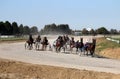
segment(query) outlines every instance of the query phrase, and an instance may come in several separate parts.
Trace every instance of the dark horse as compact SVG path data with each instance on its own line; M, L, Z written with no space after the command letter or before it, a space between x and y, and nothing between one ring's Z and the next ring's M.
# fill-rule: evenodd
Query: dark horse
M30 51L33 47L34 39L33 40L32 35L30 35L29 38L25 43L25 50L27 47Z
M86 52L87 57L88 55L89 52L91 56L94 56L95 48L95 44L91 43L86 43L84 47L84 54Z
M76 54L80 48L80 52L83 52L84 46L83 42L81 42L77 41L75 44L76 50Z
M81 53L82 51L83 53L83 49L84 45L83 42L83 38L81 38L81 42L79 42L79 39L76 43L73 39L71 40L72 43L69 43L73 46L71 47L70 45L71 51L72 53L74 47L75 49L76 47L76 52L77 54L80 48ZM73 42L72 41L73 40Z
M27 49L31 50L33 47L33 42L29 40L28 39L25 43L25 49Z

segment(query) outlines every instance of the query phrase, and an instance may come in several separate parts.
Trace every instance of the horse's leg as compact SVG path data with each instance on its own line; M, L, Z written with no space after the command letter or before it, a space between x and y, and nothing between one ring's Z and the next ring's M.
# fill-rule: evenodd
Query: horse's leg
M52 51L52 48L50 43L49 46L49 51Z
M85 47L82 47L82 50L84 56L85 54Z
M42 44L42 50L44 50L44 44Z
M93 51L91 51L91 55L93 58Z
M39 49L40 51L41 44L40 42L39 45Z
M87 47L86 50L86 55L88 56L89 49Z
M26 50L27 43L25 43L25 48Z
M94 50L93 48L90 52L90 53L93 58L94 54Z
M31 49L33 49L33 43L31 43Z
M65 48L67 49L67 44L65 44Z
M86 54L87 50L85 46L84 49L84 55L88 54L87 53Z
M30 43L28 43L28 47L27 47L30 51Z
M66 49L67 49L66 44L63 49L64 50L64 54Z
M83 50L81 46L79 49L80 49L79 55L82 55Z
M40 43L39 41L37 47L39 51L40 48Z
M58 47L54 48L56 49L56 52L58 52Z
M39 51L40 48L40 44L38 43L37 48Z
M86 52L87 57L88 55L88 54L90 51L89 47L87 47L85 48Z
M44 45L44 51L46 51L47 47L47 45Z
M57 52L57 46L54 47L56 52Z
M46 52L47 46L47 45L44 45L44 49Z
M35 44L35 48L37 51L37 41Z
M39 47L38 43L35 43L35 49L38 50L39 48Z
M59 47L58 48L58 52L62 51L61 50L61 46Z
M25 48L28 49L29 49L29 43L26 42L25 44Z
M30 51L32 48L32 44L30 42Z
M71 46L70 48L71 54L73 50L73 49Z
M37 49L38 51L39 47L39 43L37 42L36 50Z
M78 47L76 47L76 55L78 52Z
M30 43L26 42L26 48L29 49L29 44Z
M66 49L65 44L62 48L65 54L65 47Z
M60 47L58 46L57 45L56 50L57 53L60 52Z

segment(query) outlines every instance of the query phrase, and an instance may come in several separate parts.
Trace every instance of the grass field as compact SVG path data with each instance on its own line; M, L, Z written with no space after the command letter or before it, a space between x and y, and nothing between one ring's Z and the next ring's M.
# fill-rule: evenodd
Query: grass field
M24 41L28 38L22 37L9 37L7 38L0 38L0 43L1 43L4 42L2 43L8 42L6 43L11 42L15 42Z
M107 48L119 48L120 46L120 44L119 44L115 42L110 41L105 38L98 38L97 40L96 51L99 52ZM120 38L116 38L116 39L120 39Z
M98 38L97 41L96 50L96 54L100 55L104 57L118 59L120 59L120 44L116 43L117 42L110 41L105 38ZM116 38L119 39L120 39L120 38Z
M116 38L112 37L113 38L111 39L120 40L120 38Z

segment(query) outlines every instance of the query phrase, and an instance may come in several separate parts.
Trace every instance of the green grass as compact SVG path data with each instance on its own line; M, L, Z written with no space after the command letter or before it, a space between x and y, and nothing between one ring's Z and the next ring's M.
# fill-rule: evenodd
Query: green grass
M4 42L11 41L19 41L26 40L26 38L20 37L10 37L8 38L0 38L0 42Z
M120 40L120 38L113 38L111 39Z
M120 46L120 44L119 44L115 42L109 41L104 38L99 38L97 42L96 49L97 52L99 52L107 48L119 48Z

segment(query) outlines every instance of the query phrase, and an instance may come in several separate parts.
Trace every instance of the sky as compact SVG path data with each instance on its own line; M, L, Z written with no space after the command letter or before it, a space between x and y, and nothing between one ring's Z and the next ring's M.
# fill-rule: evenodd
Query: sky
M33 26L37 26L40 29L44 28L45 25L55 23L56 25L63 24L68 24L71 29L76 30L80 30L84 28L90 28L97 29L101 27L104 27L108 29L115 29L120 30L120 0L0 0L0 21L5 21L14 22L14 21L18 23L18 25L23 24L23 25L27 25L31 27Z

